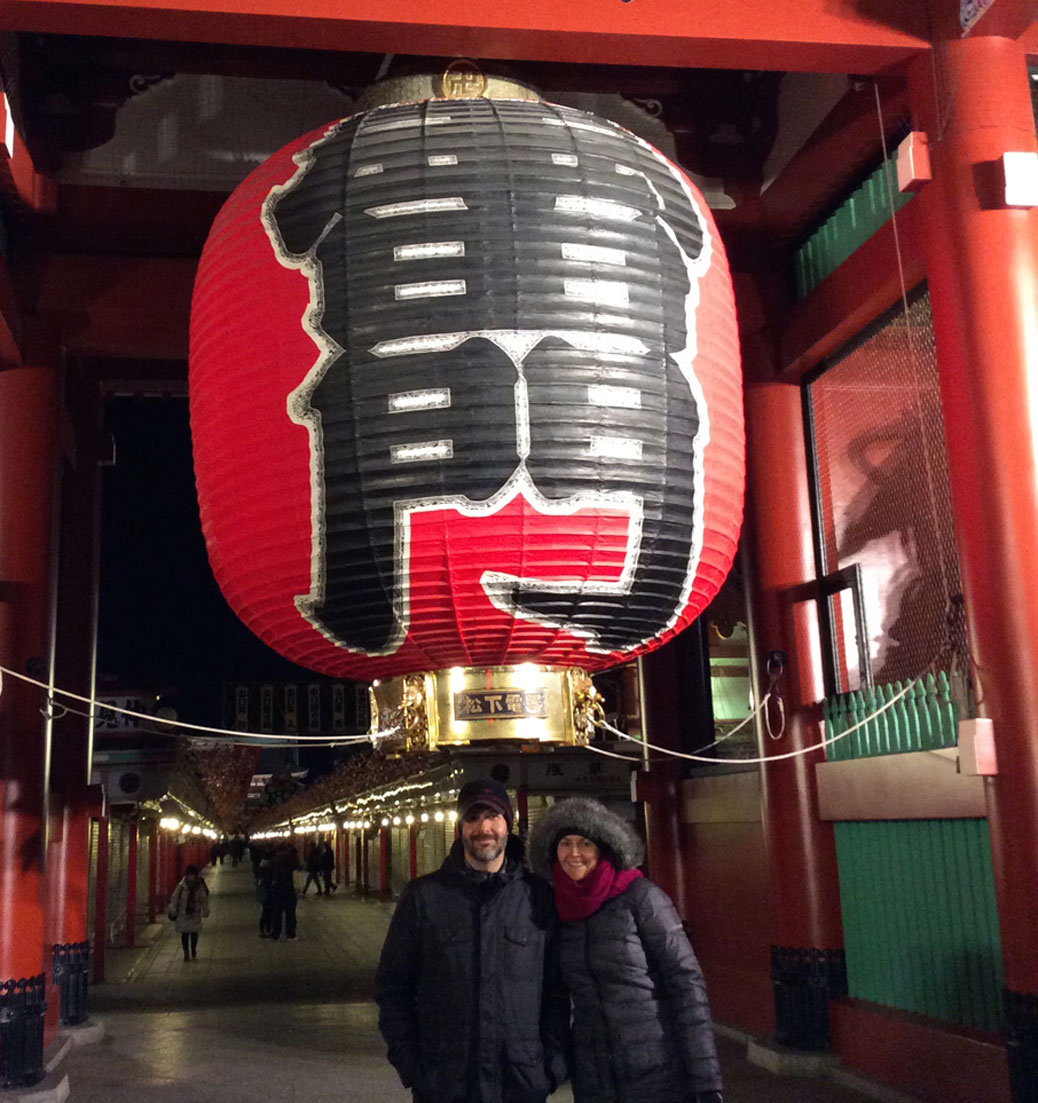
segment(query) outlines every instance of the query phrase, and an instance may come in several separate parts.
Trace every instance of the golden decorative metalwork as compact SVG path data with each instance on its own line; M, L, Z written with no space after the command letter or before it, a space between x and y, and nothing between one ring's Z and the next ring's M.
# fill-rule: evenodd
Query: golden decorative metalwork
M499 743L586 745L603 713L600 698L586 670L526 663L512 666L462 668L410 674L376 683L371 689L372 739L383 753L393 755L452 746Z
M540 101L541 97L536 88L513 79L484 73L467 60L453 63L440 73L432 72L387 77L361 92L354 105L354 110L358 112L389 104L420 102L424 100L442 98L454 99L462 97Z
M407 738L407 750L425 750L428 746L428 716L425 692L425 677L421 674L409 674L403 677L403 689L400 713L400 721Z
M444 99L462 99L481 98L486 92L488 84L487 77L475 63L467 59L457 59L449 64L441 76L441 94Z
M574 673L580 677L574 677L573 717L575 740L578 745L586 746L594 734L597 727L605 721L605 714L602 699L589 676L583 670Z

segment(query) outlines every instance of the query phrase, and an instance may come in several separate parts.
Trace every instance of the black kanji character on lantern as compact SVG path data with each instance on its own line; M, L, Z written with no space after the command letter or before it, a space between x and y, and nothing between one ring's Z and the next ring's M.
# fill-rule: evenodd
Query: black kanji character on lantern
M268 196L263 218L281 263L303 269L311 282L311 307L305 322L324 354L291 400L292 415L310 428L320 499L315 504L318 548L311 594L298 601L303 614L336 643L372 654L388 654L401 645L409 624L410 517L415 510L455 507L470 515L494 513L518 493L549 515L596 507L625 510L631 516L626 562L616 582L548 581L487 572L482 583L492 601L515 615L583 635L595 651L628 650L670 628L687 602L701 537L694 518L701 507L702 400L693 370L698 282L711 258L703 220L678 172L653 150L618 128L577 111L535 103L448 100L375 110L342 122L297 157L299 172Z

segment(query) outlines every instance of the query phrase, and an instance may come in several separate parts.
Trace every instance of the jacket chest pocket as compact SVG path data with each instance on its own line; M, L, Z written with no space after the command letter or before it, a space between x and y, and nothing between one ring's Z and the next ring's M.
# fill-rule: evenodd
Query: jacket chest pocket
M465 957L470 955L474 946L474 937L472 932L466 925L460 925L456 927L436 928L430 932L429 947L434 954Z
M536 928L507 926L504 933L503 948L506 972L516 977L539 981L543 970L544 932Z

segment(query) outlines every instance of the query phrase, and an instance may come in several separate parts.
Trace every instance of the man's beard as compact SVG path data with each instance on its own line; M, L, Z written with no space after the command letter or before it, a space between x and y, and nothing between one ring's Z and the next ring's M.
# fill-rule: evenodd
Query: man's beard
M504 851L505 841L494 839L485 840L463 838L463 850L475 860L481 863L490 863L497 859Z

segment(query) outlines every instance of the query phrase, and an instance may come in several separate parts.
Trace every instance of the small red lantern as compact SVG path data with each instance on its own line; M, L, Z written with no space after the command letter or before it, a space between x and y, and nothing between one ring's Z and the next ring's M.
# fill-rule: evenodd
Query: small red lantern
M257 168L230 197L214 224L198 270L191 325L191 417L202 524L214 573L231 607L269 645L297 663L328 674L369 680L455 668L487 670L521 663L600 670L658 646L687 625L713 597L731 566L741 522L743 471L741 384L732 292L723 250L705 202L681 170L623 128L582 112L537 101L477 99L399 104L368 110L299 139Z

